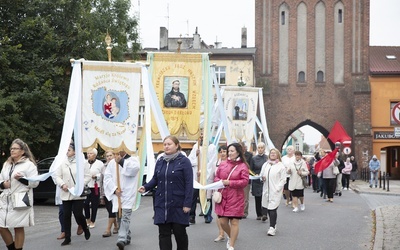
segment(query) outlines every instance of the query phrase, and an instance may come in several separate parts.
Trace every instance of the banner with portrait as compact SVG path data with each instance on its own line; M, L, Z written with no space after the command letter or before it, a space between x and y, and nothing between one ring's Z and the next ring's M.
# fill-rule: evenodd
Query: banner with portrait
M224 109L227 116L228 122L228 127L232 140L238 142L242 141L251 142L254 136L254 131L257 114L259 88L241 87L223 87L224 105Z
M148 60L150 63L150 72L154 88L170 133L172 135L178 136L184 134L189 139L198 139L200 129L200 113L202 97L202 82L207 79L203 74L205 60L208 64L208 55L197 53L148 53ZM161 139L161 135L155 122L152 122L152 135L153 139Z
M90 147L97 147L97 143L105 150L123 150L131 154L136 152L137 129L141 82L141 65L132 63L89 61L83 61L82 105L82 146L84 150Z

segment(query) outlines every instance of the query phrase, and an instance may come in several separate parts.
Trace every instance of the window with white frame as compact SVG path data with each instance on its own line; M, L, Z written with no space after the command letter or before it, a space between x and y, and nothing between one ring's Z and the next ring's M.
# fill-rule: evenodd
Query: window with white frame
M215 68L215 72L217 80L220 85L225 85L226 83L226 66L216 66Z
M139 106L138 119L138 127L143 127L144 123L145 110L145 106Z

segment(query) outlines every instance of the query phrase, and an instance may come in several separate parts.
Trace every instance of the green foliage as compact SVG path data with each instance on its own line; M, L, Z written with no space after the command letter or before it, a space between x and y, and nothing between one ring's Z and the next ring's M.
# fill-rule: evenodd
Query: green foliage
M106 45L104 41L107 30L112 38L112 61L124 61L124 55L129 51L135 52L139 49L137 27L137 20L133 17L129 16L130 0L79 0L75 1L61 0L1 0L0 5L0 151L3 162L8 153L8 149L13 139L20 138L28 144L37 158L52 156L57 153L62 127L70 79L71 69L70 58L107 61ZM128 41L134 43L130 51L127 45Z

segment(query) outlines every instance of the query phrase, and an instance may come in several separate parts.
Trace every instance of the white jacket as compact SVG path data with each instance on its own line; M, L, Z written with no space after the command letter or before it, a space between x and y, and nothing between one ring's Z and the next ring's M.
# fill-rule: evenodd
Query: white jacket
M124 160L123 166L118 164L119 171L120 177L120 185L122 193L121 197L121 201L122 209L131 209L134 207L136 200L138 185L140 165L139 162L138 157L132 156ZM108 200L113 202L113 212L117 212L119 207L118 204L118 197L114 193L117 188L117 173L116 169L117 165L114 159L109 162L109 163L104 173L104 181L103 186L105 195Z
M262 206L269 209L274 209L278 207L281 201L283 188L286 183L286 174L287 176L285 165L281 162L272 165L268 161L263 164L260 174L261 177L265 177L265 180L263 186Z
M104 164L99 160L97 158L93 164L90 164L87 160L85 163L85 167L88 167L90 171L90 174L91 178L88 184L87 184L89 188L94 188L95 186L95 182L97 182L99 188L101 186L101 182L100 181L101 175L103 172Z
M289 190L291 191L296 190L294 189L300 190L304 189L303 183L301 177L302 176L307 176L309 173L308 168L306 162L302 159L301 158L300 162L295 161L293 164L288 166L288 171L290 168L291 175L290 173ZM300 177L296 170L300 170L301 171L301 175Z
M66 160L63 163L57 170L56 173L56 183L60 188L65 184L70 188L75 186L75 183L77 179L76 173L77 171L76 159L74 158L72 161ZM87 198L85 197L75 196L71 194L68 190L66 191L65 191L61 189L60 192L60 196L61 200L65 201L72 200L82 200ZM84 168L84 183L85 185L89 182L91 178L89 168L85 163Z
M11 188L2 190L3 191L0 195L0 227L7 228L23 227L34 226L33 194L33 189L39 185L39 181L31 182L30 180L27 185L22 184L22 183L14 178L14 177L17 172L22 173L28 178L33 177L38 175L37 166L27 158L23 157L14 165L14 169L11 174L11 179L10 176L10 172L13 166L8 160L4 164L0 174L0 183L7 180L11 180ZM28 192L31 207L27 209L21 210L14 210L11 200L12 194L19 192Z

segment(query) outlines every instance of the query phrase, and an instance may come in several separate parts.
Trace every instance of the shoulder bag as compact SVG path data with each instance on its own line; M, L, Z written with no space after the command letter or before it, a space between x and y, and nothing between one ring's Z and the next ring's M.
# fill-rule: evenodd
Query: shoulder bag
M213 201L216 203L220 203L222 200L222 189L220 193L220 191L214 191L212 197ZM231 171L229 175L228 176L227 180L229 180L230 177L234 170L236 169L237 165L231 170Z
M91 192L90 188L86 185L85 184L82 194L81 193L80 197L85 197L91 194ZM70 167L69 169L70 173L73 180L74 184L76 184L75 181L75 180L72 174L71 169Z
M303 176L299 174L300 177L302 181L303 187L306 188L308 187L308 183L307 176ZM295 167L295 168L297 171L301 169L301 167L301 165L299 169L297 169L295 164L294 163Z

